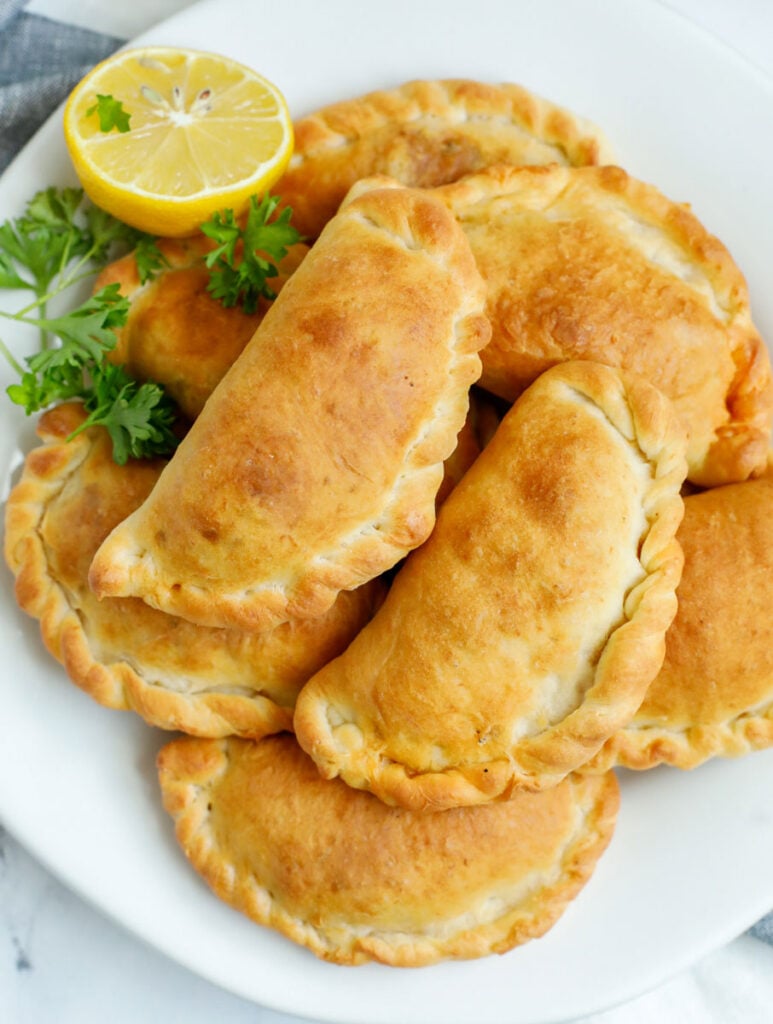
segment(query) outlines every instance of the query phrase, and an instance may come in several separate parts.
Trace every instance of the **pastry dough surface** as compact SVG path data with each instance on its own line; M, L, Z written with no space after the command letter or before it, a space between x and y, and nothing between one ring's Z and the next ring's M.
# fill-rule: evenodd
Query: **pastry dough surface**
M611 738L588 766L588 770L603 770L616 765L643 770L662 763L689 770L712 756L737 756L773 744L773 475L685 497L685 516L678 534L686 559L678 592L678 613L666 637L666 656L661 670L647 691L644 701L628 726Z
M124 467L114 463L107 431L94 426L68 442L67 436L84 421L81 405L62 405L42 416L37 432L45 443L28 454L21 479L12 492L6 507L5 557L16 577L16 596L20 607L39 620L45 646L65 667L71 679L100 703L114 709L132 709L153 725L203 736L242 735L256 737L290 727L296 693L312 673L341 651L372 614L381 598L381 584L375 580L356 591L342 594L324 618L284 624L270 633L258 635L197 626L149 607L138 598L111 598L99 602L88 588L87 575L93 553L110 530L145 499L161 473L163 461L130 460Z
M295 125L295 150L288 169L274 190L293 211L293 223L305 235L314 238L337 209L349 188L359 179L383 172L408 186L429 187L456 180L463 175L495 163L583 165L610 162L612 151L597 127L515 84L494 85L468 80L410 81L395 89L378 91L330 105L299 120Z
M141 380L151 380L163 385L189 420L195 419L211 393L249 341L271 304L262 297L254 314L246 314L240 306L226 308L207 291L209 273L202 260L213 244L203 235L183 240L159 240L159 248L169 265L149 281L141 284L134 254L130 253L106 267L96 279L94 291L116 282L131 302L127 323L116 331L118 344L108 355L109 361L125 366L130 375ZM277 293L305 255L307 247L300 243L293 246L279 266L279 275L270 282Z
M683 510L679 490L684 477L684 439L669 404L654 388L599 364L575 361L548 370L514 405L485 449L443 505L431 538L405 561L379 611L345 651L307 683L297 700L294 725L299 741L327 777L339 775L351 786L370 790L385 801L419 811L504 799L516 788L546 789L586 760L633 715L662 662L665 631L674 616L682 555L674 535Z
M443 205L422 192L395 187L380 187L360 195L335 218L285 286L241 356L217 388L168 465L148 500L107 538L92 563L90 582L100 596L140 596L155 607L206 624L263 631L286 619L322 615L340 590L353 588L383 572L426 538L434 523L434 500L443 475L443 460L452 452L467 411L469 388L480 372L479 348L489 339L489 326L482 312L485 292L463 233Z
M178 740L166 746L159 755L159 774L165 807L175 820L177 837L188 858L218 896L259 923L273 927L322 958L347 965L373 960L400 966L418 966L449 958L471 958L505 951L547 931L586 882L613 833L619 798L615 775L568 779L547 793L519 795L507 803L420 816L385 805L368 794L354 791L338 780L325 782L291 736L281 735L255 743L237 740Z
M739 481L762 471L767 456L773 411L773 388L767 351L752 322L746 281L724 246L703 227L686 206L672 202L653 187L636 180L617 167L498 168L492 168L435 191L456 214L468 237L488 289L487 311L492 324L492 340L483 353L482 386L511 401L546 368L564 360L589 358L641 375L673 400L689 434L689 479L703 487Z

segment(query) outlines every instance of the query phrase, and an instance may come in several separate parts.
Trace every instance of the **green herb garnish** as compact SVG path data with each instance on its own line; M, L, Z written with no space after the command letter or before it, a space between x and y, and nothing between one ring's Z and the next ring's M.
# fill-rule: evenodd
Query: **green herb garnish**
M86 116L91 116L96 113L99 118L100 132L107 133L114 129L121 133L129 132L130 128L130 121L131 115L123 109L122 101L117 100L111 95L104 95L98 94L96 103L86 111Z
M270 221L280 199L266 194L260 201L252 196L244 229L237 222L231 209L217 214L201 226L203 233L219 244L204 259L210 271L208 291L227 308L241 303L246 313L255 312L259 298L274 299L276 295L267 282L278 275L277 263L288 253L288 247L301 240L301 235L290 225L291 209L285 208L274 220Z
M126 324L130 304L117 283L109 285L66 314L50 317L46 309L51 299L98 270L112 258L115 244L135 248L141 281L146 281L166 263L152 239L84 201L82 190L49 188L33 197L21 218L0 224L0 287L32 290L36 299L16 312L0 311L1 317L40 328L41 350L20 364L0 338L0 351L21 379L7 388L8 397L30 414L57 402L80 398L89 414L79 431L99 422L111 434L114 460L122 465L128 457L150 457L172 451L178 441L172 431L175 407L157 384L135 382L123 368L107 363L104 356L116 346L115 329Z

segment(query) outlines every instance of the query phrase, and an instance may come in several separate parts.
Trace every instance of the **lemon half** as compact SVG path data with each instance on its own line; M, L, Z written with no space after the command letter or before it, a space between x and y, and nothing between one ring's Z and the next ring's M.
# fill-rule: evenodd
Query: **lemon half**
M246 66L220 55L180 48L150 47L119 52L95 67L73 90L64 109L65 142L82 186L93 202L124 222L152 234L179 238L192 233L217 210L231 208L237 214L247 207L251 195L268 190L281 175L290 158L293 146L292 125L286 102L276 86ZM102 130L95 108L99 94L121 102L130 119L128 131Z

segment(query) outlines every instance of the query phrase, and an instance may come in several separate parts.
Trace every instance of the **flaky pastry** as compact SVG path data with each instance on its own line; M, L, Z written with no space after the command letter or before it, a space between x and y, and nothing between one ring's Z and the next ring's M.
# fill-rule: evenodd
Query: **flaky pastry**
M112 460L110 439L102 427L93 427L67 442L67 437L84 422L82 406L72 404L57 407L42 416L37 432L45 443L28 454L21 478L7 501L5 544L6 559L16 577L16 596L21 608L39 620L45 646L64 665L71 679L101 704L117 709L132 709L153 725L205 736L236 734L256 737L290 727L293 703L302 683L327 660L340 653L373 612L382 594L378 580L340 596L328 613L319 619L288 623L260 635L197 626L153 609L137 598L112 598L99 602L88 588L87 577L91 557L108 532L145 499L161 473L163 461L131 461L121 467Z
M479 349L489 338L482 284L463 233L444 206L421 191L382 186L358 196L331 223L282 290L243 353L218 385L144 504L113 531L96 554L89 576L98 596L140 596L155 607L204 624L266 630L289 618L316 616L328 609L341 589L351 589L380 574L426 538L434 523L434 500L443 475L443 461L453 449L467 412L469 388L480 372Z
M133 378L160 383L191 421L199 414L206 400L248 342L270 305L270 300L260 297L255 313L248 314L238 305L226 308L206 290L211 277L203 261L214 243L202 235L182 240L160 239L158 246L168 265L151 280L141 283L134 253L130 253L107 266L96 279L94 291L116 282L131 302L126 325L116 330L117 344L107 357L109 361L124 366ZM278 293L307 251L307 247L300 242L291 248L278 267L278 276L271 279L272 290Z
M603 770L616 765L643 770L662 763L689 770L713 756L738 756L773 744L773 495L773 473L757 480L719 488L685 497L685 515L678 534L685 555L684 571L677 593L679 609L666 638L665 662L629 725L613 736L587 766L587 770Z
M482 386L511 401L546 368L566 359L594 359L641 375L673 400L688 432L689 479L702 487L739 481L762 471L770 442L773 390L768 353L752 322L746 281L726 249L688 209L615 167L554 168L492 168L436 191L463 224L488 290L487 311L492 324L492 340L483 353Z
M684 438L668 401L643 381L598 364L577 361L552 368L530 387L506 415L493 438L442 506L431 538L405 561L379 611L345 651L308 681L297 700L294 725L299 741L327 778L339 775L352 786L370 790L386 802L421 811L509 798L515 788L546 789L592 756L634 713L663 660L664 634L673 617L682 556L674 535L683 511L679 491L684 475Z
M410 81L395 89L378 91L325 107L295 122L295 150L288 169L275 190L293 210L293 224L305 235L315 238L337 209L348 190L358 179L382 172L408 186L429 187L456 180L463 175L495 163L584 165L610 162L612 153L600 130L589 122L515 84L494 85L468 80Z
M546 793L522 793L507 803L420 816L385 804L340 782L324 782L290 735L281 735L255 743L242 740L176 740L162 749L159 756L159 774L165 807L175 820L177 838L189 859L219 897L259 923L273 927L325 960L351 965L373 960L413 968L448 958L472 958L508 950L548 930L587 881L613 832L619 798L615 775L572 777Z

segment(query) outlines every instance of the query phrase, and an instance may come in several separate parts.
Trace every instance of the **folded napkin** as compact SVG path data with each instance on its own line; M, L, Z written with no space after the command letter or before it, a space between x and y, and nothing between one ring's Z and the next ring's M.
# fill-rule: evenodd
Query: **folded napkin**
M82 77L99 61L117 49L123 40L27 13L22 10L28 0L0 0L0 171L7 165L23 145Z
M770 912L749 930L749 934L773 946L773 912Z
M27 0L0 0L0 171L6 166L47 117L66 96L73 87L95 64L116 50L124 40L23 12ZM773 946L773 911L750 929L749 934Z

